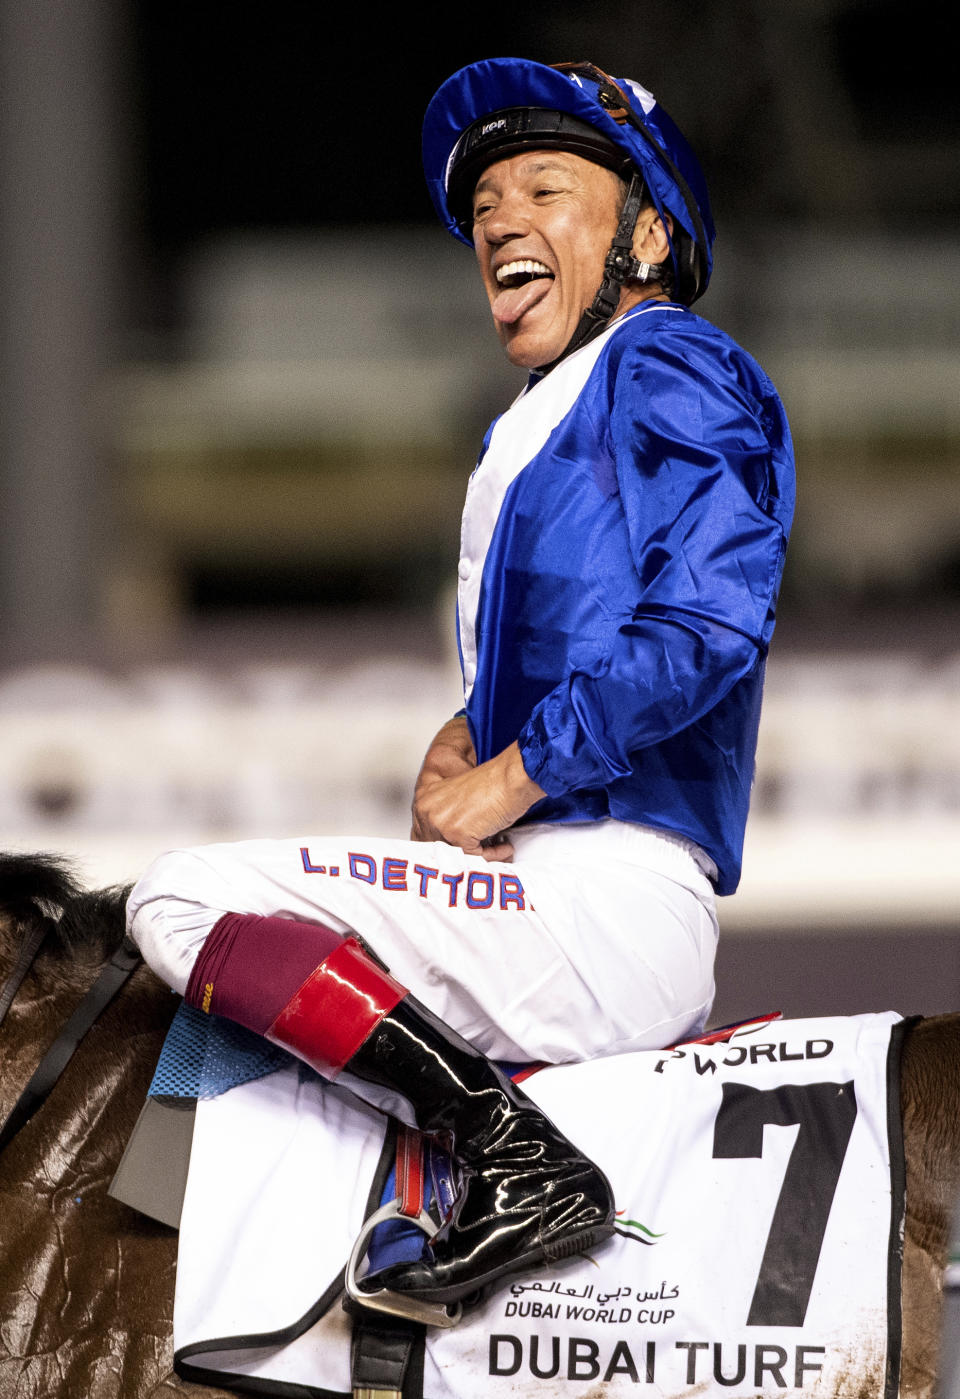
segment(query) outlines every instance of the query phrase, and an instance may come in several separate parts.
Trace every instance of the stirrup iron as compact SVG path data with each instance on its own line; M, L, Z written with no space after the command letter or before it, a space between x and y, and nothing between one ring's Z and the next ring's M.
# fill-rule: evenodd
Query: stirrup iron
M345 1290L351 1301L360 1306L431 1326L450 1328L458 1324L462 1315L462 1305L458 1302L452 1307L447 1304L427 1302L382 1288L374 1292L361 1291L357 1275L357 1269L366 1253L369 1239L374 1229L380 1224L403 1218L417 1227L430 1239L438 1232L439 1227L425 1210L421 1209L417 1215L409 1215L401 1209L401 1200L397 1198L376 1210L364 1223L354 1243L345 1271Z

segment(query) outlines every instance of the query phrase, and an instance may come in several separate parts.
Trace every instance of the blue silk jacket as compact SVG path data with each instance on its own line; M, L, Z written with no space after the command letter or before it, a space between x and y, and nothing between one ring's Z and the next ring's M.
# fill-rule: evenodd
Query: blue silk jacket
M528 811L525 821L585 822L611 817L677 832L698 844L717 865L717 892L731 894L738 884L760 712L764 667L794 502L793 458L789 430L776 390L761 368L724 333L677 304L644 303L529 387L491 427L467 493L463 519L458 616L467 719L481 763L518 739L526 771L549 795Z

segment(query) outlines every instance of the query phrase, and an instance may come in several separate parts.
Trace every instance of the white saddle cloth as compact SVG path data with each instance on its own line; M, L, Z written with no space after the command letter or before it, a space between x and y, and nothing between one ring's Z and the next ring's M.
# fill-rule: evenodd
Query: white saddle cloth
M632 1054L540 1071L523 1086L559 1126L604 1168L614 1188L619 1226L615 1237L588 1256L510 1280L455 1329L427 1331L423 1399L553 1399L557 1396L798 1395L889 1399L896 1394L899 1347L899 1244L903 1213L903 1175L895 1072L897 1014L878 1015L777 1022L737 1032L729 1043ZM199 1104L182 1222L175 1316L177 1358L230 1386L249 1376L303 1386L318 1394L350 1394L349 1322L334 1285L362 1223L384 1136L384 1120L345 1093L318 1085L289 1067Z

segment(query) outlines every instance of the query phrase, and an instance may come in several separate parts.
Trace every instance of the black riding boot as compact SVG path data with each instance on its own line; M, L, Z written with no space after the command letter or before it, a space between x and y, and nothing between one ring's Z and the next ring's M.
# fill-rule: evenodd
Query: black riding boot
M488 1287L504 1274L554 1262L593 1246L614 1232L611 1190L604 1176L497 1067L410 995L357 941L317 926L229 913L214 927L192 971L186 997L190 1003L238 1021L293 1052L327 1078L339 1080L367 1102L424 1131L442 1137L462 1168L463 1182L451 1218L431 1242L431 1253L417 1264L384 1270L369 1281L431 1301L451 1302Z
M462 1169L463 1185L452 1215L420 1262L390 1267L363 1280L368 1290L387 1289L412 1295L426 1301L452 1302L485 1289L506 1274L549 1264L591 1248L613 1233L614 1209L608 1180L496 1066L408 994L387 1014L346 1064L340 1081L363 1097L377 1099L379 1089L407 1100L410 1122L422 1131L446 1138Z

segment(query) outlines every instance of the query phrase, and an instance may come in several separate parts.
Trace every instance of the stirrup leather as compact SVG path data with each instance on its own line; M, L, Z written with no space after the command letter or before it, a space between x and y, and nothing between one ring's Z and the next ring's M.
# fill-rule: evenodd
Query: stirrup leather
M372 1213L364 1223L354 1243L345 1271L345 1290L351 1302L359 1306L427 1325L451 1328L461 1320L463 1306L427 1302L382 1288L374 1292L360 1290L357 1271L366 1253L370 1236L380 1224L399 1219L409 1220L430 1239L438 1232L439 1227L423 1207L424 1189L424 1151L422 1134L402 1126L399 1133L397 1148L397 1197ZM378 1391L355 1391L355 1399L382 1399Z

